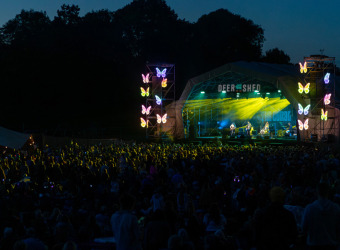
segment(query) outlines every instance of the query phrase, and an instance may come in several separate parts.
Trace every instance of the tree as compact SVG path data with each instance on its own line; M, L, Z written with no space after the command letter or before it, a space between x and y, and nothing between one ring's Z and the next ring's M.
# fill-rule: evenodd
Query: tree
M251 21L237 15L233 14L227 10L223 9L219 9L206 15L204 15L198 19L194 26L194 32L192 42L193 56L195 57L194 62L197 62L201 65L196 65L202 70L209 70L226 63L239 60L257 60L261 57L263 41L264 41L263 30L260 26L256 25Z
M63 4L60 10L57 10L57 15L54 19L54 23L55 22L66 25L77 25L81 20L81 18L79 16L80 8L76 5L69 5Z
M267 50L265 56L261 59L265 62L269 63L284 64L289 64L290 62L290 57L282 50L277 49L279 48L275 48L273 49Z

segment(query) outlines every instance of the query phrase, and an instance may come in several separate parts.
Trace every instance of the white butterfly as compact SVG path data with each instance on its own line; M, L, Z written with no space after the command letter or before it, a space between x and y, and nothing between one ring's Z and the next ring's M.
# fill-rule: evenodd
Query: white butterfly
M310 104L308 105L304 108L303 107L299 102L298 104L298 108L299 106L298 112L300 115L305 114L303 115L308 115L309 111L311 105Z
M157 123L166 123L167 121L166 117L167 119L167 114L166 113L162 116L161 117L158 113L156 116L157 116Z
M326 84L330 83L329 82L330 73L326 73L326 75L324 77L324 83Z
M143 114L149 115L150 113L151 107L150 105L147 109L143 104L142 107L142 114Z
M299 127L299 131L300 129L302 132L303 129L308 130L309 126L308 125L308 120L310 119L306 119L304 123L302 121L298 120Z
M162 71L158 68L156 68L157 73L157 77L161 77L165 78L166 76L167 67L166 69L165 67Z
M145 75L143 74L142 73L143 83L149 83L149 73Z
M161 105L162 101L160 97L156 95L155 96L156 100L156 104L159 105Z

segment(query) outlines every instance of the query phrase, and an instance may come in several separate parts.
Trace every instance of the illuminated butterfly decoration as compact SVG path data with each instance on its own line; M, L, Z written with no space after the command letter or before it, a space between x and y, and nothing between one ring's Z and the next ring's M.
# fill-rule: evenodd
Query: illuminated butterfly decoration
M142 73L143 83L149 83L149 73L145 75L143 74Z
M161 77L165 78L166 76L167 67L166 69L165 67L162 71L158 68L156 68L157 76L157 77Z
M155 96L156 100L156 104L159 105L161 105L162 101L160 97L156 95Z
M158 114L156 114L157 118L157 123L166 123L167 121L166 117L167 119L167 114L166 113L162 116L161 116Z
M161 84L163 88L167 87L167 78L163 78L162 82L161 83Z
M321 120L327 121L328 116L327 118L328 112L328 111L323 112L325 111L322 109L321 110Z
M326 73L326 75L324 77L324 83L326 84L330 83L329 82L330 73Z
M142 86L141 89L141 94L143 97L146 96L148 97L149 95L149 87L145 90Z
M330 103L330 101L331 93L327 94L326 94L324 98L324 103L325 105L329 105Z
M307 73L307 61L306 63L305 61L303 66L299 61L300 68L300 72L303 73Z
M299 127L299 131L300 129L302 132L303 129L308 130L309 126L308 125L308 120L310 119L306 119L304 123L302 121L298 120Z
M147 109L143 104L142 107L142 114L143 114L149 115L150 113L151 107L150 105Z
M298 83L299 88L298 91L301 95L304 91L307 95L309 92L310 83L308 83L304 86L299 82Z
M149 121L144 119L145 118L140 118L141 122L141 127L144 127L142 128L147 127L148 129L148 125Z
M298 108L299 106L298 112L300 115L305 114L303 115L308 115L309 111L311 105L310 104L308 105L304 108L303 107L299 102L298 104Z

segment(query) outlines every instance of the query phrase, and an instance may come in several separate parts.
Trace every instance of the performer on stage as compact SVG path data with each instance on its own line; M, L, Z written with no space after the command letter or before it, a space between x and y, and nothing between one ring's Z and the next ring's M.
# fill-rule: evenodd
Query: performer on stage
M288 122L288 123L285 134L287 136L291 136L292 134L292 126L290 122Z
M262 136L263 135L269 135L269 131L270 133L269 128L269 122L266 122L264 127L262 128L260 132Z
M232 123L230 126L230 136L235 136L235 133L236 127L235 123Z
M246 126L246 135L249 136L250 136L250 134L252 126L250 122L248 121L247 125Z

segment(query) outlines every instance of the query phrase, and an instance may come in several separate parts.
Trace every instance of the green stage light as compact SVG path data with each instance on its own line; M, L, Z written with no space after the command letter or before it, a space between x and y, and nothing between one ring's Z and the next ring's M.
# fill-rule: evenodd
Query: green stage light
M260 95L259 91L258 93L257 91L257 95Z
M205 94L205 91L202 91L199 93L204 94Z
M266 95L270 95L270 92L267 92Z
M257 90L253 91L256 93L259 93L259 91Z
M222 93L226 93L225 89L223 92L222 90Z
M281 93L281 90L278 90L278 93Z

